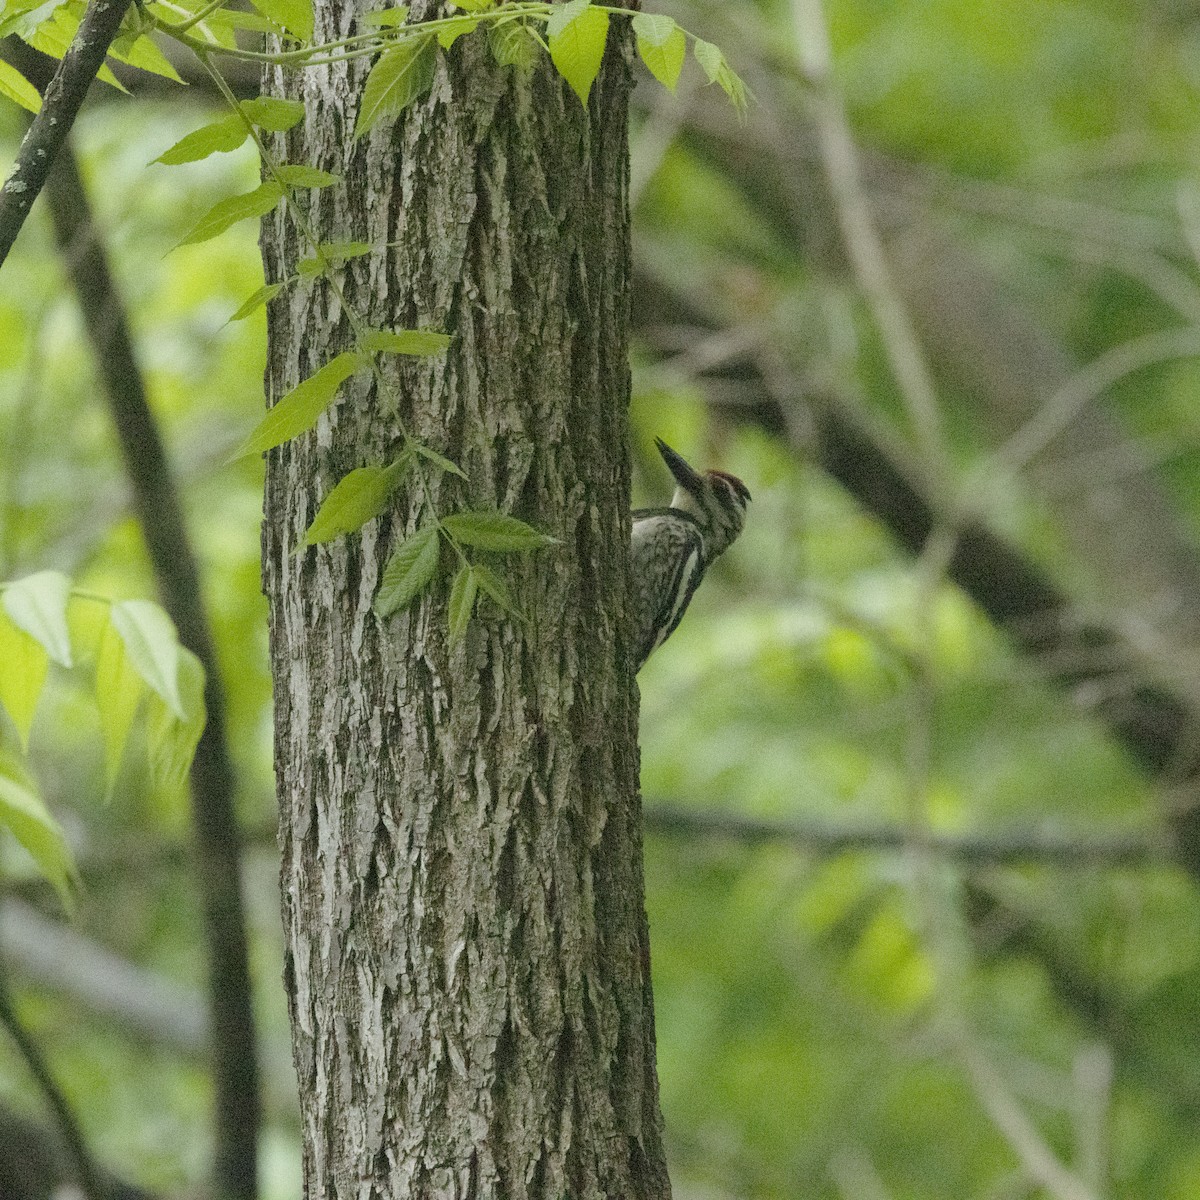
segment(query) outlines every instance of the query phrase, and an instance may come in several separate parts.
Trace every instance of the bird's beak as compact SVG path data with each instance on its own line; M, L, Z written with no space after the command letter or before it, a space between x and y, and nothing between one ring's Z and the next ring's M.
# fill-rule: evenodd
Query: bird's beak
M655 439L659 452L678 484L693 496L698 498L703 488L702 478L687 462L684 458L671 448L660 437Z

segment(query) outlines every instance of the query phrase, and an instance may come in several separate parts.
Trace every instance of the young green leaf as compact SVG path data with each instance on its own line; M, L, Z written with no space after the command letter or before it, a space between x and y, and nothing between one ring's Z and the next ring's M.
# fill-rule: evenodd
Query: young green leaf
M31 46L57 59L62 59L73 42L81 19L65 5L58 5L53 12L53 19L42 23L25 39ZM125 94L130 94L112 72L108 65L104 63L97 73L97 78ZM84 11L80 5L80 14Z
M285 164L275 168L279 178L286 186L304 188L322 188L338 182L342 177L305 164Z
M323 273L331 266L340 264L347 259L361 256L371 253L374 248L371 244L362 242L323 242L318 245L316 254L300 260L297 264L297 274L303 277L314 277Z
M130 38L122 37L109 46L108 55L116 60L137 68L172 80L182 84L184 81L153 40L144 34Z
M67 614L70 589L70 580L58 571L42 571L6 585L0 596L4 610L15 625L41 644L53 660L68 668L73 665Z
M228 318L226 324L243 320L268 303L280 292L285 285L284 283L264 284L258 289Z
M506 582L493 570L485 564L473 563L472 568L479 589L486 595L504 612L512 616L520 618L521 614L514 604Z
M468 479L467 474L456 464L448 458L442 455L420 442L413 441L408 444L414 452L436 465L442 470L453 474L463 479Z
M217 36L219 41L230 48L236 48L237 43L232 31L238 29L281 36L286 36L286 32L281 26L258 13L246 12L227 8L220 10L204 20L201 27L211 29Z
M715 83L720 86L739 112L744 112L747 104L747 95L745 85L728 64L722 51L715 44L696 38L693 47L694 57L705 73L709 83Z
M46 0L39 4L29 0L18 0L16 4L10 3L5 6L4 15L0 17L0 37L14 34L23 40L29 41L37 30L46 22L53 19L56 9L62 6L64 0Z
M432 330L371 330L363 338L363 348L370 352L382 352L424 357L441 353L449 346L452 340L451 335Z
M493 23L488 32L489 47L495 61L502 66L512 66L521 71L527 71L532 68L539 46L524 23L518 20L508 20Z
M473 612L477 595L478 585L473 569L469 564L464 564L457 573L452 583L448 606L449 638L451 645L457 644L464 634Z
M180 691L179 676L182 651L174 625L163 609L155 603L141 600L115 602L110 609L111 623L124 645L129 661L145 683L164 700L179 720L187 719Z
M271 407L264 418L231 458L236 459L248 454L266 451L312 428L320 416L333 401L342 383L366 363L354 352L343 352L295 387Z
M380 618L385 618L409 604L432 580L439 560L440 542L437 525L428 525L419 529L396 548L390 557L384 569L379 589L374 602L375 611Z
M180 693L186 715L182 721L160 697L152 694L148 699L146 715L146 744L151 777L156 785L173 792L183 788L200 737L206 722L204 699L205 673L199 658L181 647L179 663Z
M664 14L637 13L634 17L632 23L640 56L655 79L673 92L677 84L686 54L686 36L674 19Z
M241 102L239 107L248 119L257 127L273 132L285 132L292 128L302 120L305 114L304 104L299 101L269 96L259 96Z
M218 121L204 126L183 137L153 161L167 165L177 165L201 160L214 153L234 151L246 141L249 133L242 119L234 113Z
M439 44L443 49L448 51L459 37L472 32L478 27L479 19L471 15L451 19L437 30L436 37Z
M37 704L48 673L49 657L44 647L27 633L19 629L4 615L0 615L0 692L0 703L12 719L23 750L27 750L30 732Z
M254 7L266 17L280 25L300 41L311 41L314 28L313 10L311 0L250 0Z
M304 545L312 545L328 541L343 534L356 531L383 511L398 482L408 458L403 457L387 466L368 466L352 470L338 482L325 499L305 534Z
M403 25L407 19L410 7L405 4L393 7L369 12L362 15L361 20L364 25L371 27L379 27L388 28Z
M0 763L0 826L6 827L29 854L41 873L56 889L65 909L73 912L75 891L78 877L73 858L62 828L51 815L29 779L8 765Z
M111 797L119 771L125 747L145 686L126 652L123 642L110 622L106 621L101 632L97 654L95 688L101 733L104 746L106 795Z
M32 113L39 113L41 106L41 97L36 88L15 68L4 60L0 60L0 94L12 100Z
M432 85L436 58L435 41L429 34L400 42L383 52L368 76L362 95L354 139L359 139L382 120L395 118L412 102L425 94Z
M250 192L218 202L177 245L199 244L215 237L243 219L260 217L271 211L279 203L284 191L276 182L267 182Z
M359 241L346 241L342 242L323 242L319 244L318 249L327 259L340 261L350 258L362 256L371 253L374 248L372 244Z
M533 550L556 543L556 539L542 533L516 518L506 514L492 511L469 511L452 514L443 519L442 525L456 541L482 550L503 553Z
M571 0L566 4L554 7L546 26L549 49L552 62L585 106L594 80L599 71L604 52L609 24L609 13L587 0Z

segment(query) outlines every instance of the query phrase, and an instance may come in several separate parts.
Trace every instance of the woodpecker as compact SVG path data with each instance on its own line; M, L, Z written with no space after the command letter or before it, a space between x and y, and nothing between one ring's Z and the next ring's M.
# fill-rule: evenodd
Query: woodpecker
M655 443L677 484L670 506L635 510L632 514L631 570L635 623L635 642L638 669L677 627L709 565L732 544L743 528L750 492L740 479L718 470L698 472L658 437Z

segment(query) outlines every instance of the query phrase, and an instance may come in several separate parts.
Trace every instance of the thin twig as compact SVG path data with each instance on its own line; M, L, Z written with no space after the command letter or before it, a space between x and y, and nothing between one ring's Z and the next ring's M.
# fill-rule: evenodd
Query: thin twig
M792 10L802 73L813 91L816 123L822 158L848 259L869 306L925 458L924 467L939 477L946 466L936 392L924 354L905 305L894 282L881 239L870 210L856 148L841 99L832 76L832 54L821 0L793 0Z
M2 266L69 133L88 90L102 64L131 0L91 0L74 39L46 88L41 110L34 118L20 146L14 167L0 192L0 262Z
M0 966L0 1023L8 1033L52 1114L60 1135L74 1165L79 1186L88 1200L108 1200L109 1192L73 1113L36 1041L20 1020L13 1004L4 970Z

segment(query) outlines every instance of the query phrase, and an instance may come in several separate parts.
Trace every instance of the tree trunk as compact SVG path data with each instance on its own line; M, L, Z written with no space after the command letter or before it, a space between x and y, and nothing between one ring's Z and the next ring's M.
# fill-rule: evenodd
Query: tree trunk
M391 359L404 425L470 476L429 475L436 511L500 507L562 540L538 555L500 560L524 622L483 604L459 645L448 641L446 577L411 608L382 623L370 607L388 551L429 512L414 472L385 516L340 541L294 554L319 502L349 469L394 458L401 443L394 415L369 378L350 383L317 430L269 454L264 525L264 585L270 602L287 977L304 1131L308 1197L655 1198L669 1196L658 1108L638 792L637 705L626 603L629 225L626 120L630 75L624 28L614 21L606 63L586 109L544 61L528 76L492 63L482 31L440 52L433 90L396 124L352 145L363 64L286 77L307 103L307 120L288 136L289 156L342 174L343 185L314 194L309 217L322 240L369 240L379 249L337 273L348 302L376 328L445 328L456 339L444 359ZM353 342L349 323L328 283L284 293L271 308L267 394L275 398ZM267 279L283 279L293 271L299 238L280 217L263 229ZM351 33L349 7L318 8L318 37Z

